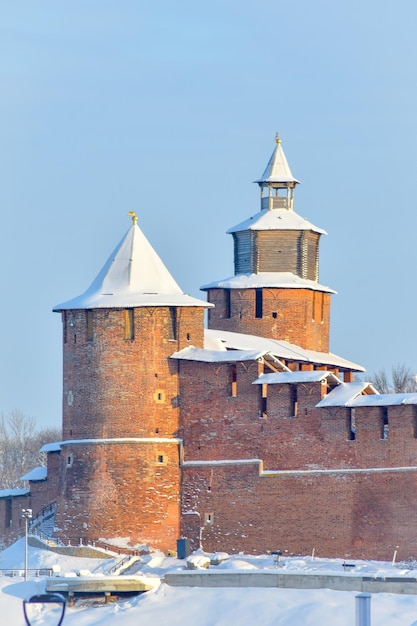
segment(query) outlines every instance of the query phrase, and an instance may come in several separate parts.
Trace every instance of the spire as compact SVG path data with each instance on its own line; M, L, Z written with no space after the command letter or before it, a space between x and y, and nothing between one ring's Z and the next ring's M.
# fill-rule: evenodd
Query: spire
M134 212L128 212L133 221L131 226L91 285L82 295L54 307L54 311L58 311L70 309L123 308L146 306L210 306L205 302L191 297L183 292L137 225L137 218Z
M267 185L273 186L280 183L286 186L290 183L296 184L300 183L292 174L282 147L281 140L278 133L276 133L275 142L276 142L276 146L270 158L265 170L260 178L254 182L259 184L260 186Z

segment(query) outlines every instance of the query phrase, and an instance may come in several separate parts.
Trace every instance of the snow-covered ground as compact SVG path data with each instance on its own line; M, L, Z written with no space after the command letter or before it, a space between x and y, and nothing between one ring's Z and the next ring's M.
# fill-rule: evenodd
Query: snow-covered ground
M67 608L63 626L246 626L355 626L355 593L326 590L292 590L268 588L200 588L170 587L161 582L153 591L105 605L92 606L84 601L77 601L74 607ZM371 595L371 626L417 626L417 595L402 595L380 593ZM0 580L0 607L2 623L12 626L24 625L22 599L45 590L45 578L30 578L25 582L23 578L3 576ZM62 575L84 569L97 574L105 572L118 560L78 558L58 555L50 551L28 547L28 569L60 565ZM341 573L343 561L294 557L282 559L280 565L282 571L309 573ZM272 556L249 556L243 554L231 557L215 568L258 572L276 567ZM389 563L356 561L355 573L382 576L417 576L417 572L399 564L395 566ZM185 568L185 561L154 554L143 560L140 570L148 576L161 577L167 572ZM20 540L0 553L0 569L15 568L24 570L24 541Z

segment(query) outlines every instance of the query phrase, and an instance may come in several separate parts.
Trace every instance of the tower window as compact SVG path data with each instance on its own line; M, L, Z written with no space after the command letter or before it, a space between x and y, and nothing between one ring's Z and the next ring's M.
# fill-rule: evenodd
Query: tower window
M256 289L255 304L255 318L262 318L263 316L263 290L261 289Z
M237 369L236 364L232 364L230 367L231 371L231 396L236 398L237 394Z
M388 410L385 406L382 409L381 431L381 439L386 440L388 440L389 436L389 427L388 414Z
M170 307L169 310L169 339L172 340L176 340L177 338L177 309L174 307Z
M67 343L67 312L65 311L62 312L63 331L63 342L66 343Z
M93 341L93 311L91 310L87 310L86 313L86 337L87 341Z
M134 309L125 309L125 339L128 340L133 340L134 338Z
M355 409L351 407L350 412L350 422L349 441L350 439L352 441L356 439L356 426L355 413Z
M290 386L291 394L291 416L296 417L298 414L298 406L297 391L297 387L296 385L292 385Z
M231 315L231 294L230 289L226 289L225 292L225 317L226 319L230 319Z
M262 419L266 419L267 417L267 391L268 387L267 384L262 384L260 387L260 392L261 396L260 399L260 403L259 418Z

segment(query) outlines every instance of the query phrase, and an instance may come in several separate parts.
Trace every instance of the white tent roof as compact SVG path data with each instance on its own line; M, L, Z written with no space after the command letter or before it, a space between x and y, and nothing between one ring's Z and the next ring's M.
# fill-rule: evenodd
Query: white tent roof
M331 372L315 370L316 371L289 371L265 374L261 374L252 384L294 384L316 382L320 382L327 379L330 382L334 384L340 384L340 380Z
M200 349L190 346L182 350L172 354L170 358L180 360L196 361L210 363L232 363L248 361L257 361L265 357L269 358L269 360L275 361L283 369L287 369L284 365L279 362L274 355L264 350L228 350L224 349L216 350Z
M205 290L217 288L230 289L245 289L266 287L275 288L286 288L290 289L294 288L301 289L301 288L328 293L337 293L329 287L320 284L313 280L308 279L304 279L290 272L260 272L251 274L237 274L233 276L201 286L200 289Z
M378 394L377 390L368 382L354 382L350 383L342 383L336 387L324 398L315 406L320 408L324 407L341 406L352 406L356 398L361 397L363 393L370 394Z
M276 183L286 183L291 182L296 184L300 182L293 176L284 153L281 142L277 136L275 149L270 158L265 170L260 178L254 182L259 184Z
M260 211L253 216L232 227L226 231L230 234L236 232L251 230L293 230L297 231L304 230L313 231L322 234L327 234L326 231L314 225L310 222L293 211L285 209L277 209L271 210L265 209Z
M417 405L417 393L395 393L391 394L380 394L373 396L367 395L357 397L348 405L352 407L373 406L388 406L411 405Z
M123 308L147 306L190 306L211 307L209 303L191 297L183 292L169 272L134 220L132 225L111 255L102 269L88 289L82 295L54 307L54 311L73 309L118 308Z
M47 477L47 467L45 466L38 466L33 469L29 472L20 478L22 479L20 480L37 481L41 481L46 479Z
M365 371L362 366L349 361L332 353L325 353L304 349L296 345L285 341L245 334L215 329L205 329L205 345L212 345L220 341L226 349L233 350L264 350L273 354L276 358L285 360L312 363L319 365L332 366L337 368L358 371Z

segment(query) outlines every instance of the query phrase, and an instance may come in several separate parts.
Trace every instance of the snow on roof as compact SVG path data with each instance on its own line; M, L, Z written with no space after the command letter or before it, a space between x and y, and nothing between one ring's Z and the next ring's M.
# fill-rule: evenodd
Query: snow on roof
M352 407L369 406L380 406L416 405L417 403L417 393L397 393L395 394L384 394L359 396L352 400L348 405Z
M281 142L277 136L276 141L276 146L261 177L254 182L260 184L280 182L286 183L287 182L299 183L299 181L293 176L284 153Z
M21 488L23 489L16 489L0 490L0 498L13 497L17 497L21 496L28 495L30 494L30 490L26 488Z
M329 293L337 293L329 287L324 286L313 280L308 279L304 279L290 272L261 272L254 274L238 274L222 280L213 282L199 287L203 291L216 288L231 289L244 289L268 287L271 288L281 288L298 289L302 288L317 291Z
M22 475L21 480L36 481L41 481L46 479L47 477L47 467L45 466L38 466L23 476Z
M365 371L363 367L340 357L332 353L326 353L308 350L302 348L294 344L282 340L278 340L240 333L215 329L205 329L205 341L221 340L226 349L247 350L264 350L273 354L276 358L290 361L305 362L326 366L333 366L342 369L358 371Z
M262 461L258 458L251 459L231 459L209 460L205 460L183 461L181 466L202 466L225 465L241 465L256 464L262 467Z
M54 307L54 311L73 309L118 308L150 306L190 306L211 307L210 303L185 295L137 225L134 217L133 223L119 244L113 252L91 285L82 295Z
M60 442L55 442L51 443L45 444L41 447L40 452L47 452L45 453L52 452L58 452L62 449L61 448Z
M253 216L228 229L227 233L231 234L235 232L239 232L249 230L294 230L298 231L303 230L313 231L322 234L327 234L326 231L316 226L293 211L285 209L276 209L272 210L264 209L257 213Z
M259 360L263 357L268 356L275 361L278 362L276 358L270 353L264 350L213 350L201 349L190 346L182 350L171 355L170 358L180 360L196 361L210 363L226 363L248 361L255 361ZM286 366L280 364L283 368Z
M259 378L255 380L252 384L293 384L315 382L320 382L327 379L331 383L339 384L341 381L331 372L315 370L316 371L299 371L295 372L291 371L282 372L265 374L261 374Z
M316 405L318 408L338 406L353 406L352 403L358 396L365 397L371 397L369 396L360 396L364 393L371 394L378 394L377 390L368 382L352 382L350 383L342 383L336 387L324 398Z
M167 444L171 443L178 444L182 442L182 440L177 438L165 438L161 437L149 438L144 438L124 437L126 438L122 438L82 439L61 441L61 447L76 444L76 445L83 444L87 445L92 444L114 444L137 443L143 444L144 443L162 443Z

